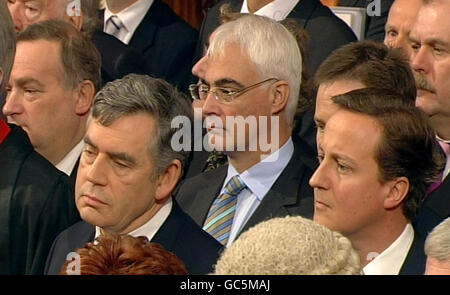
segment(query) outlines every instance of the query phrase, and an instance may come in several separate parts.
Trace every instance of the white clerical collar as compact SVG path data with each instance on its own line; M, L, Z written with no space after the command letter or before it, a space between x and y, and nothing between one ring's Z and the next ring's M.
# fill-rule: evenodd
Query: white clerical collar
M74 167L80 156L84 146L84 143L82 139L57 165L55 165L57 169L61 171L70 176Z
M398 275L403 265L408 254L414 239L414 232L413 228L409 222L400 236L385 250L373 260L364 267L363 270L364 274L369 275Z
M285 19L299 2L299 0L275 0L264 6L254 13L254 14L267 17L272 19L276 21L280 21ZM247 2L247 0L244 0L241 10L241 13L249 13Z
M105 3L104 24L104 28L106 28L106 24L111 16L116 15L121 21L129 33L121 41L126 44L130 44L129 43L137 28L144 18L154 1L155 0L138 0L138 1L118 13L115 14L110 11L106 2Z
M134 237L143 236L147 237L150 242L154 236L158 231L165 221L169 215L172 209L172 200L170 197L168 200L154 216L146 223L140 227L133 231L127 234ZM101 231L100 227L96 226L95 239L100 235Z

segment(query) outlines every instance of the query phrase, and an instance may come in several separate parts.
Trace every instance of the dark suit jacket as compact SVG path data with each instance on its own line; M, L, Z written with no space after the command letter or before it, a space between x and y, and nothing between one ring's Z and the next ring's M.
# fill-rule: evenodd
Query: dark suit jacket
M311 219L313 215L313 191L308 182L314 171L317 165L315 156L313 157L307 153L302 145L294 140L294 153L288 164L273 185L253 214L243 228L242 232L255 225L270 218L291 215L300 215ZM213 170L206 172L185 180L180 186L178 191L176 197L181 206L195 221L198 225L203 226L205 219L214 200L219 194L227 173L228 165L225 165Z
M217 261L222 248L221 244L211 236L200 228L195 223L186 213L182 211L178 204L173 200L172 210L168 217L151 241L160 244L167 250L177 255L179 259L184 262L190 274L206 274L213 271L213 266ZM50 251L45 270L45 274L59 274L64 263L65 263L67 254L80 248L84 247L85 244L94 240L95 232L95 227L83 221L81 221L60 234L55 241Z
M401 275L423 275L425 272L426 260L426 256L424 252L424 245L425 241L424 237L419 234L415 232L413 243L411 247L399 273Z
M385 34L385 26L388 16L390 8L394 0L380 0L380 15L375 15L371 16L367 15L366 16L365 39L375 40L376 41L383 42ZM339 6L356 7L361 7L366 8L370 5L374 3L373 0L370 1L366 0L339 0Z
M131 73L142 74L149 74L148 66L143 55L138 51L128 46L112 36L100 31L95 31L90 40L93 42L100 54L102 63L101 67L102 85L104 85L108 82L121 78Z
M56 236L65 229L80 219L75 205L72 188L66 175L58 170L39 154L35 152L25 132L17 126L11 125L12 131L0 147L0 274L43 274L46 258L52 243Z
M138 50L144 57L148 65L150 75L159 78L163 78L183 91L187 93L188 85L194 80L191 74L192 62L198 36L198 32L172 11L168 5L159 0L155 0L142 21L139 25L129 43L130 46Z
M422 235L426 237L428 233L432 231L434 227L450 216L450 177L447 176L441 186L427 196L421 208L417 218L414 224L417 231Z
M352 30L341 19L334 15L332 11L318 0L301 0L287 17L293 18L297 20L301 27L305 29L310 35L310 42L308 50L307 62L308 72L313 74L325 58L334 50L350 42L356 41L357 39ZM203 22L196 51L196 61L202 57L210 34L219 26L219 22L220 6L226 3L230 3L233 12L239 12L242 6L243 0L222 0L209 10Z

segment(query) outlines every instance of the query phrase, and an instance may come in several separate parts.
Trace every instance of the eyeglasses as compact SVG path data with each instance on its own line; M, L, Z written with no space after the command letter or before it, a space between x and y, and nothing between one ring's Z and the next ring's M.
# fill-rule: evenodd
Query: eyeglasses
M280 81L276 78L270 78L239 90L231 89L233 88L219 87L211 87L205 84L193 84L189 85L189 89L191 96L193 100L206 100L209 93L213 93L216 100L223 102L230 102L240 95L265 83L271 81Z

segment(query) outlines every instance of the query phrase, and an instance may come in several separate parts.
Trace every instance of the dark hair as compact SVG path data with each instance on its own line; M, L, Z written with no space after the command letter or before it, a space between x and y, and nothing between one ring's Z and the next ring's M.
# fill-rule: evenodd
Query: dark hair
M416 96L416 90L414 76L407 61L397 49L390 49L381 43L367 40L348 44L336 50L321 64L315 75L315 81L316 87L323 83L342 79L347 80L354 80L362 82L367 88L385 88L398 93L402 96L404 100L408 100L414 103Z
M82 81L87 80L92 81L97 92L101 86L101 77L100 73L101 65L101 60L100 55L93 43L73 26L66 22L58 20L46 20L48 21L39 22L31 25L25 30L19 34L17 42L35 41L42 40L54 41L59 43L61 47L61 57L64 80L66 86L73 89L79 85Z
M162 245L155 243L150 243L146 237L133 237L129 235L106 235L97 237L96 242L91 242L76 251L80 256L80 275L187 275L188 272L183 262L174 254L164 249ZM61 274L68 274L68 268L71 261L66 261L61 271Z
M342 108L350 111L368 115L374 118L382 127L382 136L375 152L375 159L379 166L381 183L403 176L407 178L410 184L409 192L403 204L403 212L410 220L414 219L430 185L437 180L439 173L442 169L444 161L442 156L439 152L434 131L423 112L408 103L396 93L386 89L365 88L352 91L333 97L332 100Z
M98 120L102 125L107 126L111 124L117 119L126 115L141 113L147 113L151 115L156 123L156 134L151 135L155 138L149 148L153 160L155 164L155 176L159 176L171 163L174 159L178 159L184 165L190 151L181 150L176 152L172 147L171 142L173 135L180 129L171 127L172 120L176 117L188 118L193 123L193 111L188 98L173 86L164 80L150 77L145 75L129 74L123 78L107 83L103 89L97 94L94 100L92 112L92 117Z

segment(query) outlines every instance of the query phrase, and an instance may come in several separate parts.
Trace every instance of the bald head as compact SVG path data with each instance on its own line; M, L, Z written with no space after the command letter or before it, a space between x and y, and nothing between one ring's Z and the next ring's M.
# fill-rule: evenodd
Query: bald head
M392 5L390 9L388 19L386 23L385 30L386 32L384 42L388 47L394 48L398 48L409 58L411 54L411 47L409 43L408 38L410 32L416 19L419 10L422 4L422 0L396 0Z

